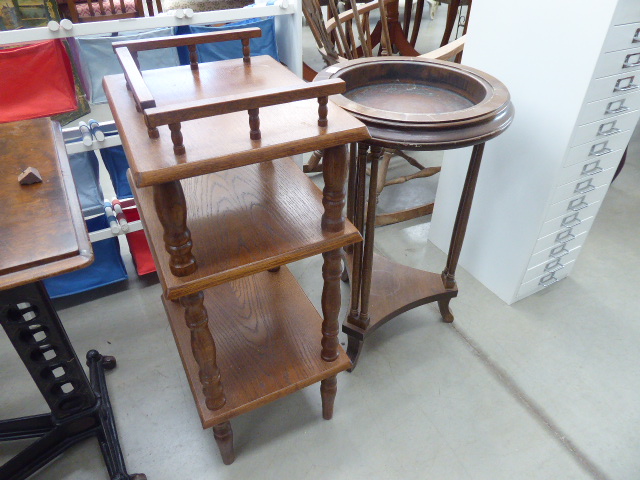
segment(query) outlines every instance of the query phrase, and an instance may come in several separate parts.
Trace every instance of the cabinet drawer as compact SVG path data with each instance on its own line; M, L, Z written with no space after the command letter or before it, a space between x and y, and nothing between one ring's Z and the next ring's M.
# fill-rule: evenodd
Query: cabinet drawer
M528 269L523 278L523 283L529 282L529 281L554 272L559 272L572 262L575 261L581 249L579 248L575 248L562 257L553 257L540 264Z
M594 122L577 127L574 132L571 143L572 146L577 146L584 143L600 139L604 139L625 132L634 130L640 116L640 110L637 110L606 119L602 119Z
M630 72L640 69L640 44L632 48L623 50L614 51L601 55L596 65L594 73L594 78L598 78Z
M593 76L595 78L605 77L611 75L628 72L633 72L640 69L640 44L635 46L635 47L608 53L601 55L596 66Z
M612 20L612 25L626 24L636 22L640 22L640 2L637 0L619 0Z
M593 220L599 209L601 202L597 202L592 204L591 204L586 208L578 212L568 212L558 217L544 223L539 234L539 238L544 238L552 234L557 233L568 228L573 228L575 231L579 225L586 224L587 228ZM547 245L546 249L551 245Z
M624 151L620 150L610 155L605 156L605 158L599 158L582 163L578 163L562 169L558 180L558 184L562 185L571 181L592 176L597 176L610 169L617 167Z
M590 217L574 227L569 227L540 238L537 240L534 250L534 255L551 247L561 244L566 244L569 250L578 246L582 243L576 240L580 239L582 240L586 237L581 237L581 234L586 233L592 225L594 217Z
M615 173L615 169L612 168L597 175L589 176L585 178L579 178L563 185L557 187L551 201L552 205L572 196L587 193L592 191L599 187L609 184L614 173Z
M627 146L633 132L632 129L617 135L604 139L586 143L575 147L570 148L563 161L563 166L569 166L581 162L589 161L598 158L603 158L620 150L624 151Z
M522 284L515 299L521 299L543 289L553 284L569 275L575 264L575 260L567 264L566 264L564 268L556 272L548 273Z
M607 36L603 45L603 52L607 53L608 52L630 48L640 45L640 23L631 23L633 24L620 25L612 27Z
M567 244L562 243L560 244L554 245L532 256L529 264L529 268L539 265L555 258L564 258L576 251L572 258L576 259L580 252L583 242L586 237L586 232L577 236L575 240ZM564 264L568 263L567 259L563 263Z
M634 94L633 95L627 94L627 95L609 98L593 102L586 103L582 108L576 123L580 125L593 122L598 120L611 118L617 115L637 110L640 108L640 95Z
M570 197L551 205L548 210L546 218L551 219L555 219L563 215L574 213L587 208L590 205L598 202L603 199L608 188L608 182L604 185L596 188L586 193Z
M610 75L592 80L585 96L585 102L592 102L615 96L619 96L640 91L640 72L636 71L632 72L625 72L614 75Z

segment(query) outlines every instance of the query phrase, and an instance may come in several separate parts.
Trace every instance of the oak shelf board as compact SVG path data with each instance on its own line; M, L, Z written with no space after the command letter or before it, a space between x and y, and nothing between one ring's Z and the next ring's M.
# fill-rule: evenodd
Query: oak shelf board
M440 274L417 269L396 263L378 254L373 255L371 289L369 305L370 322L368 327L365 331L345 320L343 324L343 332L362 340L388 321L400 314L422 305L436 301L456 297L458 292L457 288L445 289ZM353 259L352 254L346 254L350 273Z
M198 372L198 367L192 354L190 332L185 323L184 310L178 303L162 298L176 343L194 398L203 428L208 428L259 407L350 368L352 364L340 346L338 360L327 362L321 359L321 330L322 318L288 269L284 267L275 273L264 272L205 290L205 306L209 315L209 328L216 343L216 357L227 402L220 410L212 411L206 407Z
M93 254L67 157L59 124L52 122L48 117L4 124L0 125L0 191L4 200L0 215L0 242L3 251L0 257L0 290L8 289L85 267L93 261ZM28 167L36 167L42 176L43 182L24 186L19 184L17 176Z
M164 247L163 232L153 201L153 188L132 188L166 298L174 299L236 279L361 241L361 235L350 222L346 221L344 231L332 233L321 230L321 218L323 213L322 192L300 169L291 158L284 158L192 178L181 181L187 203L187 226L191 232L193 246L192 251L199 268L194 274L182 277L173 276L169 268L169 256Z
M232 113L183 122L181 131L186 153L175 156L168 126L158 126L159 138L149 139L143 113L137 112L131 92L126 89L124 75L105 76L104 85L133 175L135 186L143 187L293 155L370 139L365 125L329 101L328 108L328 127L318 127L318 103L316 99L299 101L259 109L261 140L250 140L249 116L246 111ZM304 85L304 81L268 56L251 57L250 67L239 59L202 63L196 72L185 66L143 71L143 78L159 107L185 102L247 93L265 89Z

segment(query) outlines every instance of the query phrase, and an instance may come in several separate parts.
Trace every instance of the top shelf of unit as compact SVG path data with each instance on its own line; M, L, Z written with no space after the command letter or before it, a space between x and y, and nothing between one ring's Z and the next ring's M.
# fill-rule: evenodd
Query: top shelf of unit
M362 123L330 102L328 106L327 127L318 127L318 102L314 99L269 106L259 110L261 140L251 140L249 134L249 119L246 110L182 122L181 128L186 154L175 155L169 127L165 125L158 126L159 138L149 138L144 112L137 112L133 95L127 90L124 75L105 76L104 85L128 159L136 186L143 187L196 176L288 156L369 139L368 131ZM197 71L185 66L141 72L144 81L159 108L217 98L239 97L260 91L300 87L306 83L269 56L256 56L248 64L239 59L201 63Z

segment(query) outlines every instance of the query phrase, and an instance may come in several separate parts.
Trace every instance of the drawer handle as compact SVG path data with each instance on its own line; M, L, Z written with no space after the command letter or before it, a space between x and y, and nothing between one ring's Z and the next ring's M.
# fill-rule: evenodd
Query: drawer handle
M612 128L606 131L599 131L598 134L600 136L610 136L621 132L623 130L616 128Z
M608 141L607 141L592 145L589 154L589 156L602 156L612 152L612 149L611 149L607 147Z
M559 233L556 237L555 243L566 243L576 238L572 233L571 234L572 230L571 228Z
M635 33L632 40L632 43L640 43L640 28L638 28Z
M609 136L614 135L621 132L622 130L616 127L617 120L612 120L614 121L607 122L600 125L596 136Z
M640 85L633 83L635 76L623 78L617 81L614 87L614 92L626 92L638 89ZM628 82L626 86L622 86L623 82Z
M562 269L566 266L562 264L561 265L559 257L557 258L547 263L547 264L544 269L545 272L553 273Z
M605 111L604 113L607 114L616 114L626 112L630 110L629 107L623 106L618 107L620 108L612 109L610 108L611 104L609 104L609 106Z
M581 176L590 175L595 175L603 171L603 169L599 166L600 160L596 160L598 161L588 163L584 165L582 171Z
M578 194L587 193L595 189L596 188L593 184L592 186L592 180L594 179L589 179L587 180L577 183L573 193Z
M559 280L555 277L555 272L552 272L540 278L539 285L544 287L548 287Z
M632 68L638 66L640 66L640 53L631 53L633 54L628 54L625 58L622 68Z
M579 214L579 212L570 215L566 217L562 220L561 225L563 227L573 227L578 225L581 224L581 220L577 218Z
M566 248L564 243L553 248L550 252L549 256L552 257L556 258L560 258L568 254L570 250L566 249Z
M572 200L569 204L567 210L573 211L576 212L583 209L588 207L589 204L585 201L585 196Z

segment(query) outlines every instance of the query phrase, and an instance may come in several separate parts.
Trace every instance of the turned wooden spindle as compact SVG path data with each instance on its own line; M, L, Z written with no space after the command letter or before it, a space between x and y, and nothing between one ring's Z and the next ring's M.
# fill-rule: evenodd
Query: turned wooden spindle
M228 421L214 426L213 429L214 437L220 451L223 462L225 465L229 465L233 463L235 459L235 454L233 444L233 433L230 422Z
M196 45L188 45L189 56L190 62L190 68L193 70L198 70L198 59L199 61Z
M342 271L342 255L340 249L336 249L322 254L324 261L322 269L322 275L324 281L321 302L323 317L321 346L322 344L321 358L326 361L330 362L336 360L339 355L338 344L339 324L338 319L340 304L341 293L340 288L340 279Z
M318 112L319 117L318 120L318 126L323 127L328 127L328 121L327 117L328 113L328 96L322 96L318 98L318 105L319 103Z
M176 155L183 155L186 151L185 147L183 143L183 136L181 132L181 123L177 122L179 123L175 123L167 124L171 132L171 137L173 144L173 150Z
M249 116L250 136L250 140L261 140L260 124L259 113L259 108L254 109L249 109L248 112Z
M243 38L245 39L241 39L242 44L243 58L243 62L247 64L251 62L250 55L250 40L247 38Z
M345 218L343 215L343 210L345 203L345 184L348 166L347 163L347 145L341 145L325 149L323 160L323 177L325 182L325 186L323 190L323 201L324 211L321 222L321 226L323 230L331 232L339 232L343 231L345 223Z
M153 186L154 203L158 217L163 227L165 247L170 256L170 270L176 276L186 276L195 272L197 268L196 260L191 252L192 247L191 234L186 225L186 218L187 212L185 199L182 187L179 181L170 182Z
M222 385L220 373L216 361L216 349L214 341L208 326L208 315L203 303L204 297L202 291L180 298L180 303L185 310L185 322L191 333L191 346L193 354L199 368L199 377L207 408L211 410L217 410L224 406L226 402Z
M157 128L158 127L153 127L149 126L149 123L147 118L145 115L145 123L147 126L147 131L149 138L156 139L154 138L159 138L159 132ZM138 107L137 103L135 107Z

